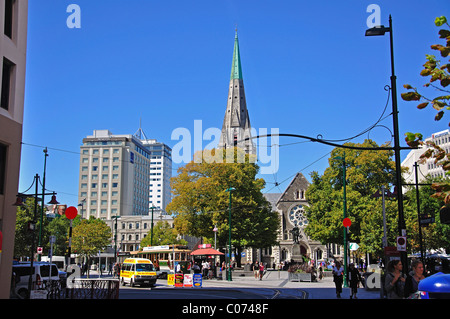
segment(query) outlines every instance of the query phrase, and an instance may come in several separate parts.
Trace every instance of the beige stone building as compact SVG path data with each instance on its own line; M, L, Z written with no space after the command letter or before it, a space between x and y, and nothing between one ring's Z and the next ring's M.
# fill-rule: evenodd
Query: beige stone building
M18 190L24 107L26 60L28 13L28 0L0 0L0 77L1 81L0 92L0 213L0 230L2 238L2 246L0 250L0 300L9 298L14 245L16 214L16 207L12 205L15 201Z

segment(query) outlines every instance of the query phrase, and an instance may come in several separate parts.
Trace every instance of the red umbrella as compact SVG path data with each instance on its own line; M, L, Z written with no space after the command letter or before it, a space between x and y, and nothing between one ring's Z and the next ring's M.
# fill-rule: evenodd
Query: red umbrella
M207 255L224 255L224 253L223 253L211 248L208 248L204 249L198 249L192 252L191 251L191 256L194 255L194 256Z

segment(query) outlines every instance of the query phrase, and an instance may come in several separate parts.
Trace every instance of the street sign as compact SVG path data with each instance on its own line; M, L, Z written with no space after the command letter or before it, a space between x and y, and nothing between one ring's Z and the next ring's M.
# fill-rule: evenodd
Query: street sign
M350 218L344 218L343 222L343 226L345 227L349 227L351 226L351 222Z
M397 239L397 251L406 251L406 236L398 236Z
M67 218L71 220L75 218L76 217L78 212L76 207L71 206L69 207L65 210L65 214Z
M422 215L420 219L420 225L427 225L431 223L434 223L435 222L435 218L433 217L424 216Z
M360 246L356 243L349 243L349 249L352 251L356 251L359 247Z
M37 247L37 254L42 254L43 250L43 247Z

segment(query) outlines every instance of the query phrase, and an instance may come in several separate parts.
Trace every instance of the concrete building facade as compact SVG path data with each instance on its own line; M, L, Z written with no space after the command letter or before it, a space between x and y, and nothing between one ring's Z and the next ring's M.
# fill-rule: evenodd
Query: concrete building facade
M28 0L0 0L0 77L1 81L0 94L0 218L0 299L8 299L10 294L10 287L14 247L16 216L16 207L11 205L15 202L18 190L21 153L22 131L24 111L25 81L27 41L28 9Z
M152 206L154 210L164 210L166 205L170 200L171 154L171 149L163 143L159 143L155 140L141 140L137 135L113 135L109 130L95 130L93 135L85 138L81 147L79 187L79 203L83 202L83 217L88 218L92 216L105 220L111 220L113 216L149 216ZM153 193L160 196L151 197Z
M415 175L415 171L414 164L419 161L421 155L431 148L430 146L426 146L419 149L413 150L410 151L405 159L400 166L408 168L408 172L403 174L404 179L407 184L414 184L416 179ZM445 172L441 166L434 163L435 159L431 158L426 160L426 162L422 164L418 163L418 181L419 183L423 181L428 174L431 177L445 177ZM424 140L424 142L433 142L446 152L448 154L450 151L450 129L445 129L447 130L440 131L433 134L429 137Z

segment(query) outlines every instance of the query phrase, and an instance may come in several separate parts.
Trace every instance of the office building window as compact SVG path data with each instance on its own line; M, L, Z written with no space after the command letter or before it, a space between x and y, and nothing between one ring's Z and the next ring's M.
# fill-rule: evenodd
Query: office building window
M5 0L5 6L4 27L4 34L10 38L12 39L13 35L14 14L14 7L16 0Z
M1 90L1 94L0 107L5 108L3 109L9 110L11 85L13 76L14 65L12 62L5 58L3 58L2 77Z

